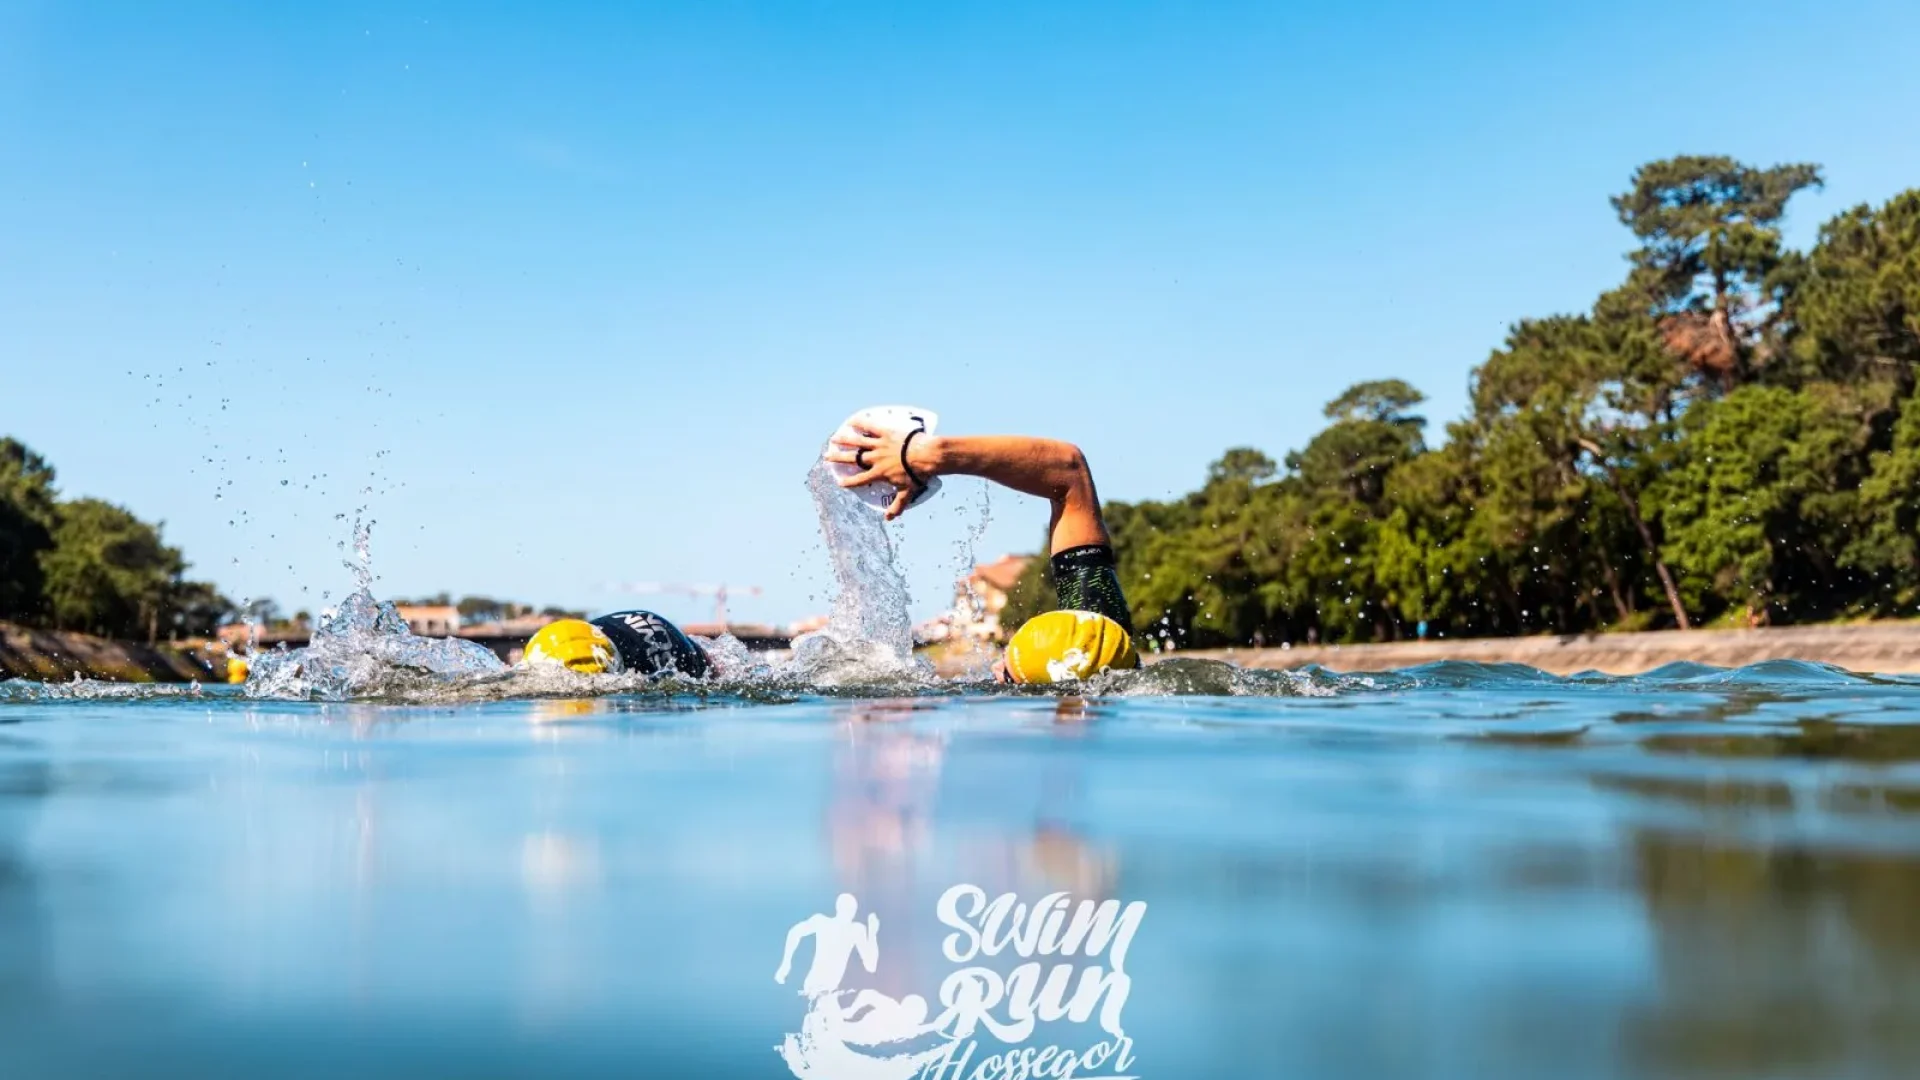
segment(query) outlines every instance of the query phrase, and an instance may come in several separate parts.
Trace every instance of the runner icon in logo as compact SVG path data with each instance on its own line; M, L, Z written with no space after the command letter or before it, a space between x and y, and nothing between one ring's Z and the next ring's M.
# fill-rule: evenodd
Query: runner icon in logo
M774 980L784 985L795 953L804 937L813 936L815 943L813 960L802 986L801 993L811 996L840 989L850 956L857 952L867 972L876 972L878 959L878 915L870 912L864 925L854 921L859 902L851 893L838 895L834 915L817 914L797 923L788 933L782 960Z

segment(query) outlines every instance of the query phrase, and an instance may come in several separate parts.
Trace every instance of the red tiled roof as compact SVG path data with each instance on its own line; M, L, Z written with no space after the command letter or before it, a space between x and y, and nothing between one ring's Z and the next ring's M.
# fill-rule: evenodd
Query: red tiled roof
M1024 570L1032 560L1034 556L1021 556L1008 554L993 563L977 565L970 576L972 580L1003 592L1010 591Z
M415 619L449 621L457 620L459 616L457 607L436 605L414 605L400 604L395 607L403 619L411 620Z

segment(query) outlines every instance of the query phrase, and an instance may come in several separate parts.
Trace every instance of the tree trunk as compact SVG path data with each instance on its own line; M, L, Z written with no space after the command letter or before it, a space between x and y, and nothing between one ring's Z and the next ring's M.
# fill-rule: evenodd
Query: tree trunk
M1641 538L1667 596L1679 629L1688 631L1691 625L1678 591L1673 575L1659 552L1657 543L1637 506L1637 501L1630 497L1623 482L1598 445L1586 439L1578 439L1578 444L1592 456L1607 478L1609 485L1620 499L1631 521Z
M1603 576L1608 586L1611 597L1615 605L1618 618L1623 621L1632 613L1633 609L1630 600L1623 591L1619 577L1606 552L1606 547L1603 543L1596 546L1603 572Z
M1728 351L1729 360L1726 366L1720 373L1720 381L1723 396L1732 392L1738 380L1745 379L1747 364L1731 321L1733 311L1729 285L1724 274L1716 271L1714 310L1710 318L1710 326L1722 340Z
M1652 559L1657 573L1675 616L1678 628L1682 630L1690 629L1690 621L1678 592L1675 580L1664 559L1659 556L1657 545L1648 526L1634 505L1629 501L1629 515ZM1623 490L1622 499L1626 498Z
M1511 633L1516 636L1524 632L1525 620L1522 614L1522 603L1516 591L1503 573L1496 573L1491 577L1498 587L1498 591L1514 621L1514 628Z

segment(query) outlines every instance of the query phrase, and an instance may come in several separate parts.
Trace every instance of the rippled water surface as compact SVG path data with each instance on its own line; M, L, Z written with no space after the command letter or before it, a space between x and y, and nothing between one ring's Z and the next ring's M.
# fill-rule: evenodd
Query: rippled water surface
M788 685L695 693L623 687L597 697L518 697L479 690L421 705L254 700L230 692L0 685L0 1075L787 1077L777 1046L801 1025L802 999L772 979L789 927L850 891L879 920L882 961L864 985L934 999L948 971L935 901L960 882L1033 900L1055 891L1148 904L1129 953L1125 1024L1139 1077L1875 1077L1920 1075L1920 684L1784 663L1731 672L1677 668L1639 679L1553 678L1523 669L1446 665L1376 679L1255 675L1188 661L1104 685L1089 699L952 690L811 692Z

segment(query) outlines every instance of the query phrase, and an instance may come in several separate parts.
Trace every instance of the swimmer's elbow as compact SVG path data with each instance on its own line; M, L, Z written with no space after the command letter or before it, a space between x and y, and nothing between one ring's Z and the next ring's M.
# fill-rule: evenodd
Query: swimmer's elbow
M1089 472L1087 457L1078 445L1060 440L1035 440L1027 452L1030 460L1058 476L1083 475Z
M1060 466L1066 482L1063 486L1069 493L1092 492L1092 479L1090 465L1085 454L1077 445L1070 443L1059 443Z

